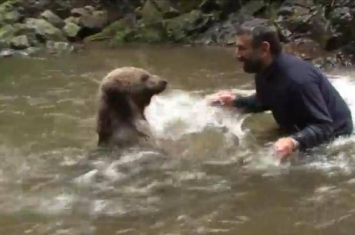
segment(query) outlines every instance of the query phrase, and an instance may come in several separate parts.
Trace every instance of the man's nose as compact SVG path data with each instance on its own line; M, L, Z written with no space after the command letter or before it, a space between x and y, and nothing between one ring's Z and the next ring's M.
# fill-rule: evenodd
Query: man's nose
M239 60L241 57L241 55L238 49L236 49L234 54L235 58Z
M236 48L234 52L234 56L236 59L240 59L241 57L240 51L237 49Z

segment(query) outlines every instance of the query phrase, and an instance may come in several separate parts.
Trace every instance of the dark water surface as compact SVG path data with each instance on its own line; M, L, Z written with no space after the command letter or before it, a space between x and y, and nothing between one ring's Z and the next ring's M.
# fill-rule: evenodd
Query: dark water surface
M14 235L115 234L204 234L275 235L279 234L326 235L355 234L355 153L354 138L342 139L330 145L315 149L311 156L313 160L306 163L296 159L280 167L274 159L269 145L277 138L273 121L269 114L261 114L250 116L207 106L203 99L205 95L224 89L236 89L241 93L252 93L253 83L251 77L244 74L234 60L233 49L153 46L140 46L110 49L96 45L80 53L61 57L26 59L9 58L0 60L0 155L0 234ZM96 144L95 123L97 84L105 74L116 67L127 66L142 67L167 79L170 83L169 90L153 100L146 113L155 137L171 156L153 170L145 171L143 166L136 163L146 156L154 155L154 152L129 152L120 158L105 158L94 161L88 158L90 152L94 150ZM332 80L355 111L355 85L351 75L338 73L338 77ZM96 167L86 168L78 165L89 162Z

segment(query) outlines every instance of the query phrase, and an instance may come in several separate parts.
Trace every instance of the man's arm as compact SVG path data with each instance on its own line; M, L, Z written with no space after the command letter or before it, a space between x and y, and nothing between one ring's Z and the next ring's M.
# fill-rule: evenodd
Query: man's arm
M331 139L333 135L333 121L330 115L323 97L320 91L318 85L314 81L310 81L303 84L297 84L295 87L293 96L294 96L295 105L299 108L299 113L300 111L302 116L309 124L303 129L292 135L291 137L298 142L301 149L305 149L317 146Z
M268 107L267 107L260 102L257 98L256 94L253 95L245 97L237 97L234 102L233 105L233 106L237 108L241 108L245 109L246 112L250 112L255 113L262 112L268 110Z

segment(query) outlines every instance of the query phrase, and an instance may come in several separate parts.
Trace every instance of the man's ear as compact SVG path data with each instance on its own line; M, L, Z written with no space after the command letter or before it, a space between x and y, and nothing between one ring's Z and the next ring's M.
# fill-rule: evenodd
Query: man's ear
M263 41L261 45L260 49L261 47L261 52L264 53L269 53L270 51L270 44L268 42L264 41L264 43Z

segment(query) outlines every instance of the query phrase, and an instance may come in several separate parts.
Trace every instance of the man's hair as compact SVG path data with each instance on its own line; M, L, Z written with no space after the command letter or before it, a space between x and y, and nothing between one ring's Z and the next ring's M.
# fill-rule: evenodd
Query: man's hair
M241 25L237 30L237 36L246 35L250 35L252 38L252 44L254 48L258 47L264 42L268 42L270 46L270 50L271 54L276 55L282 52L282 47L278 34L277 30L275 27L267 25L259 25L254 27L246 25Z

